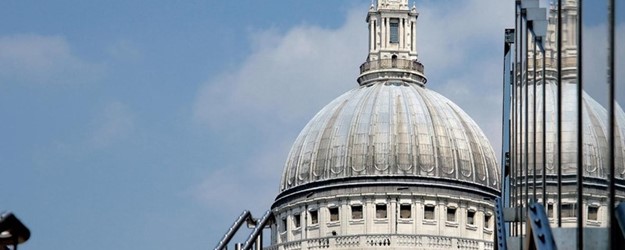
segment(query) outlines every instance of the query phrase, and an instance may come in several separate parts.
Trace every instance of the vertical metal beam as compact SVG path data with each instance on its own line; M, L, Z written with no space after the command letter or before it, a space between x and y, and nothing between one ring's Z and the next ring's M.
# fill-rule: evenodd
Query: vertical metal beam
M546 87L547 83L546 74L546 51L543 43L542 58L542 73L541 71L542 77L542 101L543 105L542 114L542 160L543 164L542 173L542 185L543 189L542 191L543 201L543 205L547 208L547 199L546 172L547 160L546 155L547 151L546 144L546 133L547 129L546 124L546 111L547 107L546 98ZM541 41L546 42L546 37Z
M514 37L515 31L512 29L506 29L504 33L504 44L502 82L502 99L503 97L502 106L502 148L501 152L502 156L502 173L504 173L504 177L502 183L502 200L503 204L508 204L510 195L510 182L511 178L510 173L510 162L511 126L511 118L510 116L512 112L510 109L511 105L511 88L512 84L511 77L512 76L510 68L511 62L511 46L514 42ZM507 196L507 200L503 197ZM506 176L508 181L506 183Z
M523 203L524 211L524 219L527 215L527 209L526 209L529 204L529 112L528 114L529 106L529 40L529 33L528 22L525 18L525 27L524 31L525 37L523 38L524 46L524 76L525 74L524 83L524 99L523 104L524 112L524 126L524 155L524 191L525 191Z
M517 207L518 191L517 186L518 184L517 179L518 155L518 109L517 111L518 103L518 91L517 87L518 79L518 69L519 47L518 38L519 34L520 6L520 1L517 1L515 7L515 48L513 64L512 98L512 121L513 129L511 139L512 137L512 147L510 156L511 158L511 174L512 192L513 196L510 200L510 207ZM517 222L512 222L512 229L510 233L514 236L518 234Z
M502 155L505 169L501 173L507 173L508 182L503 182L505 190L502 193L502 200L499 201L500 209L503 209L504 205L510 206L512 202L512 186L513 174L511 158L510 154L514 152L512 150L513 136L512 132L514 119L510 116L514 113L512 109L513 105L512 96L514 85L513 75L514 69L510 68L512 65L512 57L515 52L513 48L511 48L512 44L516 44L516 31L513 29L506 29L504 35L504 47L503 70L503 95L502 124L503 128L502 135ZM499 237L503 237L504 242L511 230L499 231ZM502 219L500 227L510 226L510 224L505 225ZM507 141L507 144L503 143ZM504 211L498 211L502 213Z
M536 151L537 139L537 118L536 120L537 114L536 101L537 89L536 84L537 86L537 76L536 78L537 73L536 69L537 59L537 41L535 36L533 36L533 94L533 109L532 114L533 112L533 202L537 202L537 193L536 188L537 184L536 175L536 155L537 149Z
M608 97L609 107L608 113L609 133L609 150L608 154L609 166L609 201L608 205L609 217L610 236L609 240L610 244L610 249L617 247L616 227L617 227L615 215L615 163L614 159L615 155L615 88L615 0L608 0L608 77L609 99Z
M495 239L497 244L497 249L500 250L506 250L507 248L507 235L504 224L503 209L504 209L503 204L503 200L502 202L501 198L496 198L495 201L496 211L495 209L496 225L496 235Z
M614 236L623 237L625 237L625 203L620 203L615 209L615 221L618 225L614 225ZM615 230L618 228L620 230Z
M576 105L577 103L577 205L577 249L582 250L584 245L583 230L583 212L585 207L583 200L583 172L584 167L583 160L583 112L582 108L583 78L583 66L582 61L583 57L582 38L583 23L582 16L583 11L582 8L582 0L577 0L577 39L577 96Z
M557 11L557 72L557 134L556 138L557 156L557 220L557 226L560 227L562 226L562 212L561 214L562 202L562 168L561 164L562 160L561 154L562 118L562 71L562 50L562 0L558 0Z
M526 181L526 177L527 173L523 173L524 158L525 154L523 145L525 137L524 138L524 133L526 129L524 125L524 121L525 115L523 111L524 104L523 81L523 74L526 73L523 68L524 64L524 56L522 56L524 52L524 34L525 29L523 23L525 9L521 8L521 14L519 20L519 34L520 32L519 41L519 53L519 72L520 70L519 79L519 120L519 124L520 130L519 139L520 143L519 148L520 153L519 156L520 161L519 162L518 170L521 174L520 180L520 184L521 188L519 189L520 197L518 204L519 208L523 208L525 199L524 194L524 187ZM522 229L523 221L522 219L518 226L519 233ZM525 210L521 209L522 218L525 218ZM522 246L522 240L521 243Z

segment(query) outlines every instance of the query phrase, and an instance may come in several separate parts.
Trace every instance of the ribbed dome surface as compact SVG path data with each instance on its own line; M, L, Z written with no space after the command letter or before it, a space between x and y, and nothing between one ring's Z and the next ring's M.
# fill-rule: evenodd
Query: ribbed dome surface
M606 109L584 91L582 95L583 152L584 176L603 178L607 178L609 165L608 156L608 114ZM576 84L566 80L562 85L562 152L562 175L576 175L577 163L577 130L576 105L577 95ZM557 150L557 86L554 81L549 81L545 87L547 127L546 141L547 149L547 174L556 175ZM622 178L625 173L624 155L625 145L625 138L621 135L625 134L625 114L618 104L616 105L615 150L615 157L616 177ZM536 152L537 172L542 172L542 139L543 133L542 122L542 113L543 105L542 98L543 86L540 84L536 86L537 120L536 135L537 139ZM533 127L533 108L528 108L528 123L530 135L528 139L529 143L528 147L529 155L533 155L534 150ZM528 92L529 105L534 98L533 85L529 85ZM533 157L528 157L529 166L533 166ZM517 136L525 136L524 131L519 130ZM525 149L525 143L521 143L521 147ZM524 141L524 137L517 137Z
M321 110L304 128L294 143L287 159L281 182L281 192L294 187L319 181L355 177L417 176L436 179L443 179L474 183L494 189L499 190L500 172L493 150L484 134L470 117L451 101L439 94L416 84L401 82L379 82L356 88L335 99Z

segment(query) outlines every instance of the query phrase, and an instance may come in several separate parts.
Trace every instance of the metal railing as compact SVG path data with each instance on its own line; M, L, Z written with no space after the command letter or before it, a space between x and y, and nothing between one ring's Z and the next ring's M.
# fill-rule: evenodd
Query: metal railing
M563 228L563 205L567 204L568 217L575 217L575 237L559 240L570 242L579 249L591 246L595 249L606 249L584 243L589 239L585 215L590 199L601 187L587 188L598 183L584 173L584 148L587 143L585 135L590 127L584 125L587 109L583 110L584 92L582 53L583 19L582 0L569 1L551 0L549 9L540 8L538 0L515 0L515 33L506 33L506 37L514 37L505 44L504 62L512 65L510 70L504 66L504 101L505 109L503 122L506 150L502 153L509 156L509 163L504 165L505 180L502 195L511 211L519 213L516 220L509 219L509 232L504 232L511 236L528 237L526 229L534 227L525 218L537 220L535 208L541 204L548 207L553 225L549 225L543 217L541 226ZM615 103L615 14L614 0L606 0L608 41L606 47L593 49L607 49L607 78L608 94L604 120L607 142L599 142L606 151L601 153L607 161L603 181L606 193L604 206L608 240L611 245L607 250L619 246L615 232L618 227L614 208L623 195L622 179L616 179L615 168L623 163L615 150L620 150L615 143L618 138L616 115L618 108ZM553 103L549 120L546 116L546 85L555 91L548 94ZM563 90L572 86L564 83L576 84L574 94L567 94L567 98L576 98L572 101L564 102ZM549 162L556 173L547 173L547 153L554 162ZM548 125L553 128L551 145L547 148ZM547 42L547 30L554 33L556 39ZM573 162L574 173L565 169L567 162ZM564 40L565 34L575 34L577 38ZM521 240L518 245L521 250L528 241ZM538 96L537 87L542 88L542 96ZM508 53L513 53L514 59L510 62ZM575 152L574 161L566 161L573 158L571 151ZM563 20L568 20L567 25L563 26ZM575 16L569 13L575 9ZM547 176L552 181L546 181Z
M534 65L539 68L538 71L539 71L543 64L543 58L542 54L538 54L537 58L533 58L533 56L530 56L528 61L526 62L529 68L528 70L531 72ZM563 57L561 61L562 68L576 68L578 64L577 57ZM553 71L557 70L557 58L551 58L545 57L545 63L547 70L553 70ZM525 65L521 66L522 65L516 64L516 69L518 73L522 73L525 69Z
M263 242L263 236L262 232L265 228L273 219L273 215L271 211L272 210L268 210L263 216L260 220L258 220L255 226L254 230L250 235L244 245L242 249L247 250L251 250L254 245L259 250L262 248Z
M238 231L241 226L242 226L244 222L253 222L253 219L250 211L246 210L244 210L241 215L237 218L233 224L228 230L223 237L214 249L219 250L226 249L228 244L230 241Z

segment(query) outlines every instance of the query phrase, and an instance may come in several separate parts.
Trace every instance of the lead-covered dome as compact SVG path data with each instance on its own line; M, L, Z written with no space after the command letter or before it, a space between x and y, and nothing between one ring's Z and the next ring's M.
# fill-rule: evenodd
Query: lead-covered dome
M472 119L458 106L443 96L418 84L399 81L378 81L352 90L335 99L321 110L305 127L295 141L287 159L282 178L280 190L284 191L297 187L332 180L369 179L373 181L392 178L419 177L432 181L443 180L477 185L496 192L499 190L500 172L493 150L484 134Z

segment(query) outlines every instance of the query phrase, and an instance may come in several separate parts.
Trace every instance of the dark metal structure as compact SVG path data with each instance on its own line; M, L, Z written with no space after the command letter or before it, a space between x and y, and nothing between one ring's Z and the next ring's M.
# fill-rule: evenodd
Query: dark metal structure
M5 250L9 249L16 250L18 249L18 245L24 243L29 239L31 235L30 231L12 212L7 212L0 215L0 249Z
M515 29L506 29L504 43L503 110L503 123L502 172L504 176L502 197L497 204L497 233L506 237L497 236L499 249L544 249L571 248L582 249L595 240L586 235L604 235L607 239L599 244L592 245L592 249L616 249L622 239L625 222L625 205L616 206L623 197L623 180L616 177L623 165L621 156L616 155L621 149L619 124L617 112L623 112L616 106L615 93L615 0L608 0L606 6L608 18L607 27L608 72L606 81L608 90L606 125L605 153L598 157L605 157L605 175L593 175L588 169L592 165L587 158L594 156L588 149L595 142L586 140L587 134L595 132L585 130L598 128L588 125L588 115L597 119L588 103L594 101L584 92L583 71L583 0L568 1L550 0L548 6L541 7L538 0L515 0ZM606 201L604 205L589 205L588 197ZM600 209L605 212L605 221L596 213ZM588 226L590 218L595 221ZM605 198L598 197L603 193Z
M228 249L228 245L232 239L238 232L243 224L246 223L249 228L253 228L253 232L249 236L247 240L244 245L240 243L235 244L235 249L242 249L249 250L254 249L258 250L262 249L263 245L263 231L273 220L271 211L267 211L261 219L254 219L250 211L244 210L242 213L235 221L225 234L222 239L217 245L214 249L217 250L224 250Z

